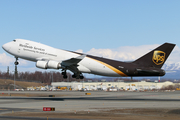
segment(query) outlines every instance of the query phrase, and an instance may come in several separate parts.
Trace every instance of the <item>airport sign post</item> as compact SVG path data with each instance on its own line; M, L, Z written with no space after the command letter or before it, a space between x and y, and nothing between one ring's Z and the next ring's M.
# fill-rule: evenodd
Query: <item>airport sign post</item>
M15 71L11 71L14 72L14 92L15 90Z
M51 71L52 82L53 84L53 72L55 71ZM53 85L52 88L52 92L54 88L54 87Z

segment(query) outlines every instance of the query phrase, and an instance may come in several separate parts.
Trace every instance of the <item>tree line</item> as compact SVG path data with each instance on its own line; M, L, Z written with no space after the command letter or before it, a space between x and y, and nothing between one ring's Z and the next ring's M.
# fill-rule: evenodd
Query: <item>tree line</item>
M60 82L64 81L66 82L79 81L83 81L79 79L72 78L72 74L68 72L67 73L68 78L66 79L64 79L62 74L59 72L52 72L44 71L46 72L39 71L31 72L25 71L27 72L19 72L17 71L17 67L15 67L15 71L11 72L9 72L9 66L7 69L7 72L4 72L0 71L0 78L3 79L12 79L12 80L14 79L18 81L22 81L35 82L48 83L49 85L52 81L55 82ZM86 80L86 78L83 79Z
M72 78L72 74L68 72L67 73L68 78L66 79L64 79L62 74L59 71L55 72L51 72L47 71L43 72L41 71L29 72L28 71L24 72L18 72L17 67L18 66L15 66L15 70L13 72L9 72L9 67L7 67L7 71L5 72L0 71L0 78L3 79L10 79L14 80L14 77L16 81L22 81L33 82L37 82L51 84L51 82L62 82L62 81L67 82L78 81L76 82L82 81L82 79L78 79ZM138 82L139 80L135 78L134 77L132 81L130 78L110 78L110 80L107 77L107 81L111 81L117 82L119 80L123 80L127 82L133 82L131 81ZM167 81L171 81L172 80L165 79L161 79L161 82ZM100 81L98 82L102 81L96 78L94 78L93 81ZM88 78L84 77L84 81L87 81L87 79Z

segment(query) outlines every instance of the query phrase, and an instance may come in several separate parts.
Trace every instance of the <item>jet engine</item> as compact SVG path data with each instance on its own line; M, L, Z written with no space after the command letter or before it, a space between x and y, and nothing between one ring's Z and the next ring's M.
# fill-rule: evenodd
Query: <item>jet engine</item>
M60 69L61 67L61 63L56 61L50 61L52 60L48 61L37 61L36 66L37 67L43 69Z
M37 61L36 63L36 67L43 69L47 69L47 61Z
M51 69L60 69L61 67L61 66L60 62L54 61L48 61L47 67Z

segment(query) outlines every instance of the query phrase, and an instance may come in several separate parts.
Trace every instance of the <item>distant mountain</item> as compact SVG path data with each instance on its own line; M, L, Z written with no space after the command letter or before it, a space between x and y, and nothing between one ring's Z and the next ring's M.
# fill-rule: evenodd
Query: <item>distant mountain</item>
M164 64L162 69L167 70L180 70L180 62L176 62L178 63L166 64Z
M180 70L174 70L172 71L166 71L166 72L165 76L161 77L162 78L175 79L180 79Z

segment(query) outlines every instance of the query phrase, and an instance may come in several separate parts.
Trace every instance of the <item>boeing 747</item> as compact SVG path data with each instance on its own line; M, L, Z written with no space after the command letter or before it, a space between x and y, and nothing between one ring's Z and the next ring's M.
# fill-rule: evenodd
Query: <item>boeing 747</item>
M69 70L74 73L72 76L73 78L82 79L84 78L82 73L87 73L99 75L103 76L118 77L123 77L146 76L163 76L165 75L165 71L161 68L167 59L171 52L175 46L175 44L167 43L165 43L136 60L132 62L123 62L95 56L85 54L81 53L75 52L59 49L54 48L40 43L22 39L16 39L12 41L3 45L2 48L7 52L14 56L16 59L14 63L15 65L19 65L18 58L20 58L34 62L36 63L36 67L44 69L62 69L62 74L64 79L65 78L66 80L67 76L66 71Z

